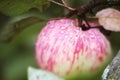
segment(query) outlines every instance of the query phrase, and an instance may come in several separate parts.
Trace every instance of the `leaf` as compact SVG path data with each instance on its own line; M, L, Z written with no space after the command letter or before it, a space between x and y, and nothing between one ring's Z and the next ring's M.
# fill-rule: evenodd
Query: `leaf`
M0 3L0 12L4 13L5 14L10 16L14 16L19 15L26 12L32 8L36 8L40 10L41 12L43 8L44 7L48 7L49 6L49 2L46 0L1 0Z
M28 80L65 80L49 72L43 70L37 69L35 69L31 67L29 67L28 70Z
M9 24L3 28L3 29L0 33L0 40L5 42L9 42L18 34L26 28L34 24L45 21L46 20L41 19L37 17L32 16L30 17L24 18L16 22Z
M96 17L98 17L100 25L101 25L107 30L119 32L120 30L120 11L117 10L112 8L107 8L102 10L98 12L97 11Z

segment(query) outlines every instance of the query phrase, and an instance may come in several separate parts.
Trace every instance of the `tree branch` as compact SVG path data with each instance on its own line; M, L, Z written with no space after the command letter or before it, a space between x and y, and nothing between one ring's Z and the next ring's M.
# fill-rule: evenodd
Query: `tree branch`
M66 16L66 17L70 17L76 14L79 16L82 16L87 15L85 14L90 12L95 8L102 5L102 6L107 5L108 7L113 6L119 6L120 4L120 0L92 0L87 3L81 6L77 9L73 10L75 11L70 11Z
M103 80L120 80L120 49L117 55L116 55L110 64L106 69L108 69L105 71L108 71L107 74L106 79ZM106 75L106 74L102 74L105 75ZM105 73L106 73L107 72L105 72Z

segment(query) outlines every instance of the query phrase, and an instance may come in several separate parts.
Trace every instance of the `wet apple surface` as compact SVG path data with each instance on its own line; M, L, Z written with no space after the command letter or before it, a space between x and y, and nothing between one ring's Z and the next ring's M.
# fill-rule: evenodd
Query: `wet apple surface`
M111 47L109 42L105 36L97 29L90 29L86 31L82 31L82 30L78 25L78 21L76 20L65 18L61 19L58 19L50 20L46 25L41 31L38 36L38 40L37 38L35 49L36 53L36 58L38 65L40 68L51 72L57 75L66 79L72 79L86 77L90 77L95 75L105 68L110 60L112 55ZM93 23L92 23L88 23L92 26L96 25Z

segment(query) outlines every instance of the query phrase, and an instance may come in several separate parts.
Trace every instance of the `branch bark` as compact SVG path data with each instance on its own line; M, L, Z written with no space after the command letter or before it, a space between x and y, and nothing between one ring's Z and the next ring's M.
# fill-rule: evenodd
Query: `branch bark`
M76 14L77 14L79 17L84 16L88 13L91 13L93 9L97 7L103 5L101 6L105 6L105 5L109 7L112 6L119 6L120 4L120 0L90 0L89 2L72 11L71 11L66 15L64 16L66 17L70 17Z
M120 80L120 49L117 55L116 55L110 64L108 68L109 71L108 72L106 78L106 80Z

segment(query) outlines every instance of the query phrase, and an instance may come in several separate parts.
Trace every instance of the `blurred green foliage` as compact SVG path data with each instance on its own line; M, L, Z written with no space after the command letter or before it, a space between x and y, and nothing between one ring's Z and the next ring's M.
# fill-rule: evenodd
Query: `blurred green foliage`
M39 22L34 24L30 26L26 26L28 27L15 37L14 38L11 42L7 43L8 42L0 42L0 79L3 80L27 80L27 70L28 66L32 66L37 67L35 59L35 49L34 51L35 42L37 38L37 36L41 29L45 25L46 21L42 22ZM58 18L63 16L66 12L66 10L61 7L58 6L54 4L51 4L50 7L43 11L42 12L40 11L42 7L40 6L45 3L46 5L46 1L44 0L35 0L36 2L35 4L31 2L32 3L27 3L34 0L11 0L2 0L4 1L0 1L0 30L1 32L3 28L7 26L5 25L9 25L10 22L14 22L24 18L29 15L32 16L36 16L42 19L46 19L45 20L52 18ZM113 52L116 53L120 47L120 33L113 33L109 38L109 39L111 42L113 48ZM80 5L85 3L89 1L90 0L68 0L69 4L73 7L79 7ZM23 1L29 1L27 2L23 3L25 2ZM48 6L47 4L45 7ZM57 0L55 1L60 1L58 0ZM25 16L20 16L23 15ZM25 15L26 14L28 15Z
M0 77L3 77L3 80L26 80L27 78L27 67L30 66L36 66L36 64L34 52L35 41L38 33L39 33L41 26L43 26L44 23L38 24L40 23L36 24L27 29L20 34L15 37L12 42L8 43L0 43L0 52L1 66L2 74L1 72L2 76Z
M5 14L11 16L13 16L21 14L26 12L30 9L32 8L36 8L40 10L41 12L43 8L44 7L48 7L49 3L47 0L1 0L0 3L0 11Z

